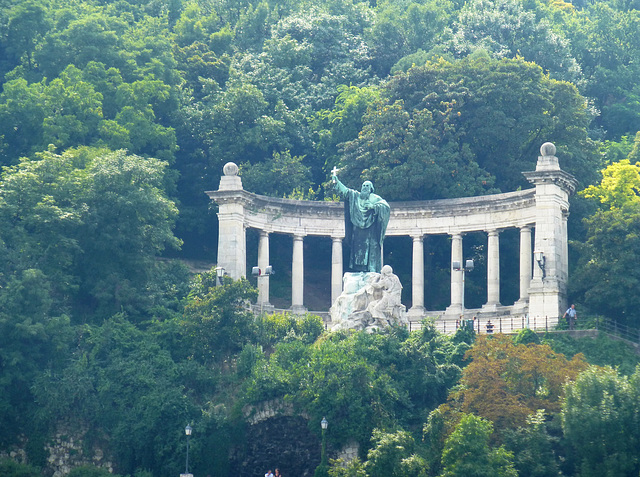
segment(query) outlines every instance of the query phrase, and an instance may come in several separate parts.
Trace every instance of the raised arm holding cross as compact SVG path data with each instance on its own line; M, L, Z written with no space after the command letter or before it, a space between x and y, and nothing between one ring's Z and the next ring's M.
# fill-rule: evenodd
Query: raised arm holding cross
M364 182L360 191L349 189L337 178L338 169L334 167L332 171L332 180L334 187L345 200L345 237L350 249L349 270L355 272L375 272L380 273L382 266L382 245L390 215L390 209L388 203L374 192L373 184L369 181Z

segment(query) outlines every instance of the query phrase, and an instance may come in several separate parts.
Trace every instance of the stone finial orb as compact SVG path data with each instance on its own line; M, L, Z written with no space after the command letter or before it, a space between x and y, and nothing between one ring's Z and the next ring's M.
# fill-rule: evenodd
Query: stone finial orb
M237 176L238 174L239 169L237 165L233 162L229 162L225 164L223 168L223 172L225 176Z
M550 142L546 142L541 146L540 151L542 156L555 156L556 150L556 148L554 144Z

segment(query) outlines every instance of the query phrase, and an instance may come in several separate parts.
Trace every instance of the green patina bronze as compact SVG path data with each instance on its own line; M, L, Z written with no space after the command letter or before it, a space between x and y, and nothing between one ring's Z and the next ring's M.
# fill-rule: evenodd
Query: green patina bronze
M335 187L345 199L345 226L346 230L345 237L350 247L350 258L349 265L350 271L359 272L381 272L382 264L382 245L390 215L390 208L387 202L379 196L375 194L373 184L369 181L365 181L362 185L361 191L350 189L340 182L333 170L332 179Z

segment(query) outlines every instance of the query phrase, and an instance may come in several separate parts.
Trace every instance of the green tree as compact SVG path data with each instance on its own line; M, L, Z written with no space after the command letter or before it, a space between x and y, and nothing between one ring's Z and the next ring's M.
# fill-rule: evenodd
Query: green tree
M204 12L198 3L194 1L187 4L183 9L179 18L173 28L176 43L182 47L198 42L206 42L210 36L220 29L221 25L216 11Z
M18 436L28 434L32 435L34 441L38 441L34 419L33 396L32 387L34 380L44 372L50 372L60 368L69 356L69 348L74 335L68 316L52 313L49 283L40 270L26 270L5 282L0 297L0 394L0 444L4 447L17 442ZM31 456L32 462L39 461L35 456Z
M366 33L367 41L371 50L372 66L376 74L383 78L388 75L393 66L402 58L419 50L428 51L437 46L442 41L453 10L453 2L419 1L378 1L376 7L375 21Z
M513 465L513 454L503 447L491 448L489 442L493 429L491 422L467 413L462 418L459 424L446 441L442 457L444 469L439 477L467 477L472 476L483 477L517 477L518 474Z
M408 112L400 99L392 104L384 104L371 111L364 117L365 125L357 138L344 144L344 154L340 162L346 180L358 184L365 180L370 180L376 184L376 192L385 197L395 200L414 200L477 195L488 192L493 181L489 174L479 167L469 147L461 142L460 135L452 124L452 109L441 115L426 109Z
M497 60L471 57L453 62L441 60L397 74L385 85L382 105L367 115L360 136L345 144L342 163L347 181L358 182L362 173L373 179L380 191L388 187L387 198L421 199L471 195L493 190L510 191L526 184L520 172L534 169L539 148L546 138L553 137L564 163L563 168L573 173L582 180L589 180L594 166L598 161L594 145L586 136L590 118L583 99L575 87L567 83L555 81L544 75L540 67L519 59Z
M42 41L34 56L41 77L56 78L67 66L72 64L81 69L91 61L96 61L117 69L129 79L136 66L129 53L122 48L122 42L129 25L126 17L117 17L108 15L101 9L83 4L84 9L61 9L56 12L58 18L50 32Z
M428 327L427 331L409 336L401 329L371 335L364 332L351 334L334 333L320 337L312 346L306 346L302 338L288 334L286 340L278 344L268 360L257 359L252 374L245 384L245 401L252 403L289 395L300 409L304 409L311 417L310 422L319 422L325 415L331 424L331 432L326 435L331 441L341 444L353 439L358 440L363 447L368 446L374 427L382 429L400 425L408 428L419 428L428 412L446 399L447 388L457 380L461 369L453 363L457 360L458 346ZM422 466L420 458L410 458L412 452L407 455L406 469ZM313 425L312 432L319 431Z
M380 93L378 88L374 86L360 88L356 86L342 85L338 87L338 92L333 109L329 110L321 110L316 116L312 125L317 135L317 143L316 148L318 157L324 157L324 170L330 170L339 163L339 144L355 139L363 126L363 119L369 108L373 108L380 98Z
M457 57L463 57L478 51L485 51L495 58L514 58L519 56L540 66L555 79L578 83L582 82L582 73L578 63L571 53L570 43L563 35L563 30L553 27L553 16L546 11L538 11L529 8L533 5L539 7L537 2L514 2L507 0L475 0L466 3L458 13L458 17L453 26L453 34L446 48Z
M81 466L73 468L68 475L71 477L105 477L114 476L107 469L91 466Z
M51 25L44 5L40 2L33 0L24 2L20 2L12 6L8 13L8 21L6 35L6 44L5 51L11 55L15 66L25 62L28 69L30 70L34 67L33 60L33 55L44 34L48 31Z
M258 292L244 279L233 281L227 278L223 285L216 285L217 276L215 272L208 272L196 276L185 308L182 322L183 332L191 344L193 357L202 363L209 364L222 361L239 352L245 344L255 341L257 329L253 314L245 307L249 301L255 301Z
M578 461L577 470L584 477L606 476L635 476L640 470L637 448L640 443L640 420L637 410L637 404L640 397L640 368L629 378L620 375L613 369L592 367L582 373L575 382L567 385L562 411L562 421L565 438L574 451Z
M362 461L357 457L346 463L341 459L331 461L331 467L328 472L330 477L367 477L367 474L364 468Z
M554 440L547 430L544 410L539 410L527 418L527 425L514 430L506 430L504 439L505 447L514 454L514 465L520 477L550 477L559 475L559 468L554 451Z
M311 180L309 168L303 164L303 157L294 156L287 150L282 153L274 152L271 160L252 165L247 163L241 165L240 167L243 183L243 187L255 193L278 197L283 197L295 190L306 191L311 187Z
M593 201L597 206L596 212L584 219L587 230L586 242L576 244L580 252L580 259L571 286L576 295L593 311L633 326L639 322L637 294L631 292L640 282L640 276L629 264L634 262L640 253L640 245L638 223L640 216L640 163L631 163L628 158L610 165L602 171L602 179L600 183L587 188L580 194ZM636 140L636 149L640 139L640 135Z
M151 155L173 162L176 149L176 138L173 129L158 124L154 107L159 111L170 98L170 87L160 81L147 78L126 84L116 69L105 70L104 64L90 62L85 73L71 64L55 80L29 84L21 78L7 82L0 97L0 158L6 165L16 163L20 157L44 150L51 144L62 149L84 145L91 146L107 146L115 148L125 148L135 153ZM103 104L107 104L107 111L112 117L104 117ZM97 86L106 96L93 85L90 81L96 81Z
M31 466L24 464L20 464L9 458L0 459L0 472L3 476L10 477L39 477L41 474L39 470Z
M153 282L154 273L163 268L154 258L167 247L179 247L180 241L173 235L172 228L177 212L176 205L165 196L167 164L157 160L103 150L83 148L66 151L61 155L48 151L4 170L0 195L2 223L0 230L6 260L3 270L5 281L19 276L27 269L40 269L44 275L42 290L48 289L53 313L72 312L75 317L107 317L123 308L135 316L145 315L153 305L142 291Z
M372 439L372 446L367 455L367 460L365 466L367 473L372 477L381 477L385 476L396 477L415 477L426 476L426 464L424 460L415 453L417 446L411 434L405 431L399 430L393 433L384 432L374 428Z
M34 390L39 408L40 419L52 424L59 419L88 423L94 432L84 436L88 443L102 434L110 436L109 451L115 455L121 471L132 475L138 468L151 470L155 473L167 472L178 473L183 464L182 453L177 451L183 442L184 422L191 422L198 413L184 386L184 369L172 360L168 351L161 349L150 334L139 329L120 314L97 326L84 325L79 336L78 345L73 357L63 370L46 374L35 382Z
M636 134L640 107L638 101L639 91L635 79L638 75L638 53L640 45L636 33L640 20L640 13L637 8L628 8L615 2L592 2L583 9L567 15L564 19L564 29L571 42L572 49L583 70L586 80L584 87L584 94L595 99L595 106L602 112L595 120L594 126L602 128L608 139L616 140L624 134Z

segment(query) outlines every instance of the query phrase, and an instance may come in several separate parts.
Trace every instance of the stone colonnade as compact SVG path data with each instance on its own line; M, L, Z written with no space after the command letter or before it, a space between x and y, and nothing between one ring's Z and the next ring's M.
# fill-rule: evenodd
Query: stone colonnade
M451 239L451 260L464 264L462 249L464 233L483 232L487 234L487 300L481 310L472 310L487 316L511 314L558 318L566 304L566 286L568 274L567 222L569 207L568 197L575 191L576 181L572 176L560 169L553 144L545 143L542 147L535 171L523 173L534 188L515 192L468 198L409 202L392 202L387 236L410 236L412 240L412 307L409 312L411 318L416 321L427 315L424 305L424 236L447 234ZM305 201L271 198L244 191L236 164L227 163L218 190L206 193L219 207L218 267L223 267L232 278L238 279L246 274L246 228L259 229L258 266L264 270L269 263L269 235L273 233L287 234L293 237L292 264L292 312L299 313L306 311L303 301L304 271L303 243L306 236L326 236L332 238L331 277L331 301L335 301L342 291L343 262L342 242L345 235L343 203ZM500 302L500 232L509 228L518 228L520 237L520 298L513 306L503 307ZM451 304L443 313L444 317L459 317L465 314L464 299L464 273L451 267ZM259 279L259 304L269 306L269 277ZM534 231L534 249L531 244Z

